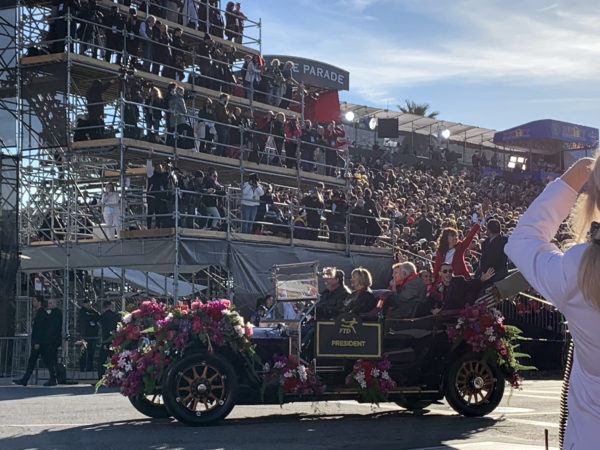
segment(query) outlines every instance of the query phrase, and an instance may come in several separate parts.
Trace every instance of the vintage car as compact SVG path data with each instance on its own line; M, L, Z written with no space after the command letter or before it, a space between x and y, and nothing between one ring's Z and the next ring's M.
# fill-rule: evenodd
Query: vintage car
M385 318L384 307L388 291L375 291L380 300L380 313L373 317L340 316L334 321L323 322L316 320L314 339L303 339L307 320L314 316L315 304L318 300L316 263L275 267L276 296L278 301L293 302L300 314L296 320L265 320L260 328L255 328L251 341L261 364L250 362L228 346L214 347L210 350L204 345L188 345L182 353L173 355L153 393L129 396L133 406L145 415L156 418L173 417L189 425L208 425L225 418L235 405L343 399L365 400L355 388L348 386L348 376L357 360L379 360L384 356L390 362L389 375L396 386L386 394L386 400L410 410L419 410L444 398L455 411L466 416L481 416L491 413L501 401L505 387L505 378L513 375L509 367L499 365L493 359L474 352L467 344L453 345L448 338L447 329L457 323L458 311L450 311L404 319ZM308 366L314 361L314 373L322 382L323 389L308 395L285 393L265 385L264 368L274 365L274 355L293 356ZM296 275L284 276L285 271L296 271ZM490 294L479 301L492 301Z

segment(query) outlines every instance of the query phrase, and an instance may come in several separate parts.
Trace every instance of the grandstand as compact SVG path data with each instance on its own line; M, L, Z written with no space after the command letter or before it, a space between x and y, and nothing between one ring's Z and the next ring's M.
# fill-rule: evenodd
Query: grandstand
M387 282L393 257L393 239L387 246L371 247L351 244L347 230L338 242L330 242L333 231L318 226L316 240L298 239L293 221L264 224L264 234L241 234L240 189L251 172L262 180L299 197L320 182L330 189L346 189L348 155L338 148L321 149L336 154L336 163L330 167L325 161L303 160L300 139L284 138L287 154L273 155L278 148L265 148L270 134L228 123L214 124L239 135L238 143L225 145L225 151L197 151L201 140L191 132L209 98L216 103L223 92L230 95L230 107L249 111L256 123L269 113L296 114L303 124L305 96L312 93L301 84L294 85L288 110L268 103L258 88L247 92L235 78L222 75L240 73L245 55L261 54L261 22L248 19L242 37L235 42L211 34L212 46L221 49L208 60L203 51L207 34L198 27L191 28L160 18L171 30L180 26L185 47L178 65L161 60L162 76L148 69L158 61L145 59L142 47L149 43L141 40L136 54L130 54L129 32L119 29L109 42L113 28L99 21L90 21L68 7L59 12L48 2L18 1L12 4L3 3L1 33L7 44L3 54L0 81L1 110L11 113L16 121L16 139L8 142L6 152L20 165L12 187L19 192L19 205L2 196L3 209L9 208L18 219L18 250L21 255L15 286L17 302L14 308L10 296L2 298L4 317L17 316L17 321L4 323L0 335L27 334L30 297L41 294L61 300L65 335L79 336L77 313L79 300L89 296L94 302L108 298L114 299L118 309L125 309L128 302L152 295L176 302L189 293L207 298L231 297L245 314L253 308L255 298L272 290L268 272L272 264L318 260L322 264L346 269L369 264L380 283ZM215 168L225 189L218 199L222 216L217 230L197 226L210 218L188 204L201 194L173 184L161 227L147 227L147 210L147 160L173 167L171 173L186 175ZM139 111L152 111L141 94L150 87L157 87L165 96L174 72L185 92L186 113L177 113L176 118L189 127L169 129L164 112L156 140L148 139L151 132ZM114 183L122 201L118 209L118 237L103 222L100 198L108 181ZM130 8L99 0L95 8L106 16L115 5L127 18ZM64 345L64 361L76 361L74 344ZM92 107L104 112L101 122L90 120ZM289 203L278 206L292 217L299 212ZM145 21L151 10L137 9L138 20ZM93 30L91 35L77 31L86 27ZM16 245L12 252L13 263L18 251ZM145 8L157 7L148 1ZM161 42L151 43L160 50ZM92 103L94 95L102 101Z

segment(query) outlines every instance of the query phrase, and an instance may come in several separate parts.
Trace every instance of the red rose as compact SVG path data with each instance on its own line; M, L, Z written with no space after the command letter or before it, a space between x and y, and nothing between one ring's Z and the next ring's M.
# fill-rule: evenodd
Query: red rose
M470 327L465 327L462 334L465 341L468 341L476 335L476 332Z
M482 331L485 331L487 328L492 327L492 326L494 322L493 318L489 316L482 316L484 317L480 317L479 320L480 326Z

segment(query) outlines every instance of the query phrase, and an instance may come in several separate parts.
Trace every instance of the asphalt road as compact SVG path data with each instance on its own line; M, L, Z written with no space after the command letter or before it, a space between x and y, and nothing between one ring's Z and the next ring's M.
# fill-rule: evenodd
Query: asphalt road
M544 429L549 431L551 447L557 447L560 380L526 380L523 391L514 391L511 396L508 387L501 405L490 416L482 418L467 418L459 416L445 403L432 405L425 414L416 415L388 402L377 407L349 401L287 404L283 406L239 406L219 425L200 428L187 427L171 420L151 420L140 414L117 391L105 389L95 395L90 385L62 386L48 388L33 386L23 387L9 385L7 379L0 379L0 449L142 449L259 449L272 448L293 449L431 449L446 448L469 449L544 449Z

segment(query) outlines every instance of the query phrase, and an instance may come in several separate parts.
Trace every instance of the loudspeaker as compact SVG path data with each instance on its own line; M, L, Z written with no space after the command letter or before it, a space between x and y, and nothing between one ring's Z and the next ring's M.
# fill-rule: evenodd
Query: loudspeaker
M386 119L378 118L378 137L381 138L394 138L394 139L399 137L398 122L398 118Z

